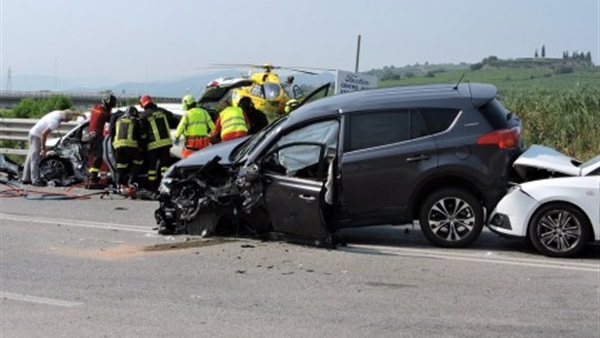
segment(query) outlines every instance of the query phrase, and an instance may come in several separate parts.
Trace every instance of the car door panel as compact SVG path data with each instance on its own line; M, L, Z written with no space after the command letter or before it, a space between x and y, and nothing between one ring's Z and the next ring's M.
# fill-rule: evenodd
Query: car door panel
M350 226L366 224L374 221L395 223L408 221L410 217L407 212L410 196L404 192L414 191L416 184L421 181L421 177L429 174L437 169L437 155L435 141L430 136L414 140L408 141L401 144L385 146L374 149L368 149L344 154L341 161L341 199L339 221ZM347 222L343 219L352 219L352 222Z
M313 142L293 142L281 147L277 147L263 158L261 167L264 172L264 203L268 211L272 226L274 231L287 235L298 241L307 241L317 245L327 245L331 243L326 221L323 216L324 176L327 145Z
M311 238L324 240L328 237L329 233L326 229L322 214L322 203L323 183L319 182L276 175L268 175L267 184L265 190L265 201L271 220L274 231L302 238Z

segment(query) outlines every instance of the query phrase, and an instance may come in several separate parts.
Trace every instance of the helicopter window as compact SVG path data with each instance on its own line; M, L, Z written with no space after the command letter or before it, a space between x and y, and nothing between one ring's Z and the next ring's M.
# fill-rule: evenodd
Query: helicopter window
M290 86L290 85L286 83L282 83L281 85L284 90L289 98L295 99L299 99L303 97L303 92L299 85L294 84Z
M273 100L279 97L281 90L278 84L276 83L271 82L267 82L263 84L265 94L265 98L268 99Z
M294 85L292 86L293 90L293 97L296 99L303 97L303 93L301 89L298 85Z
M251 88L251 92L250 92L252 96L255 96L259 97L264 98L263 92L260 85L255 85Z

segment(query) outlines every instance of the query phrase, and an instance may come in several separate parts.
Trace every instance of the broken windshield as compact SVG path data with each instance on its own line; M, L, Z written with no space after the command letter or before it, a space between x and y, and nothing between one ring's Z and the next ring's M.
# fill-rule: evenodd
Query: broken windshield
M241 147L235 150L231 155L233 162L238 162L242 160L248 154L269 135L275 132L280 124L287 120L287 116L284 116L275 121L255 135Z

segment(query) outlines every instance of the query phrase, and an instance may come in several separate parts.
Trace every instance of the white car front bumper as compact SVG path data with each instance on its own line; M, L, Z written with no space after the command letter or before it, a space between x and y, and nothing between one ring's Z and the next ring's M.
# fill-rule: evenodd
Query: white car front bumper
M515 186L502 199L498 204L491 215L488 227L495 232L512 236L523 237L527 237L527 227L532 215L539 206L539 202L522 190L521 186Z

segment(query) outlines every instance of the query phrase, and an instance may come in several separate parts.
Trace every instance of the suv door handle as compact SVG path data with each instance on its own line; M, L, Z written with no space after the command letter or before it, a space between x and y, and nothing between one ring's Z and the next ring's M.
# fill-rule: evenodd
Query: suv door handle
M416 157L410 157L405 160L408 162L414 162L426 160L430 158L429 156L422 154Z
M306 195L301 194L300 196L299 194L299 198L304 200L307 201L314 201L317 199L314 196Z

